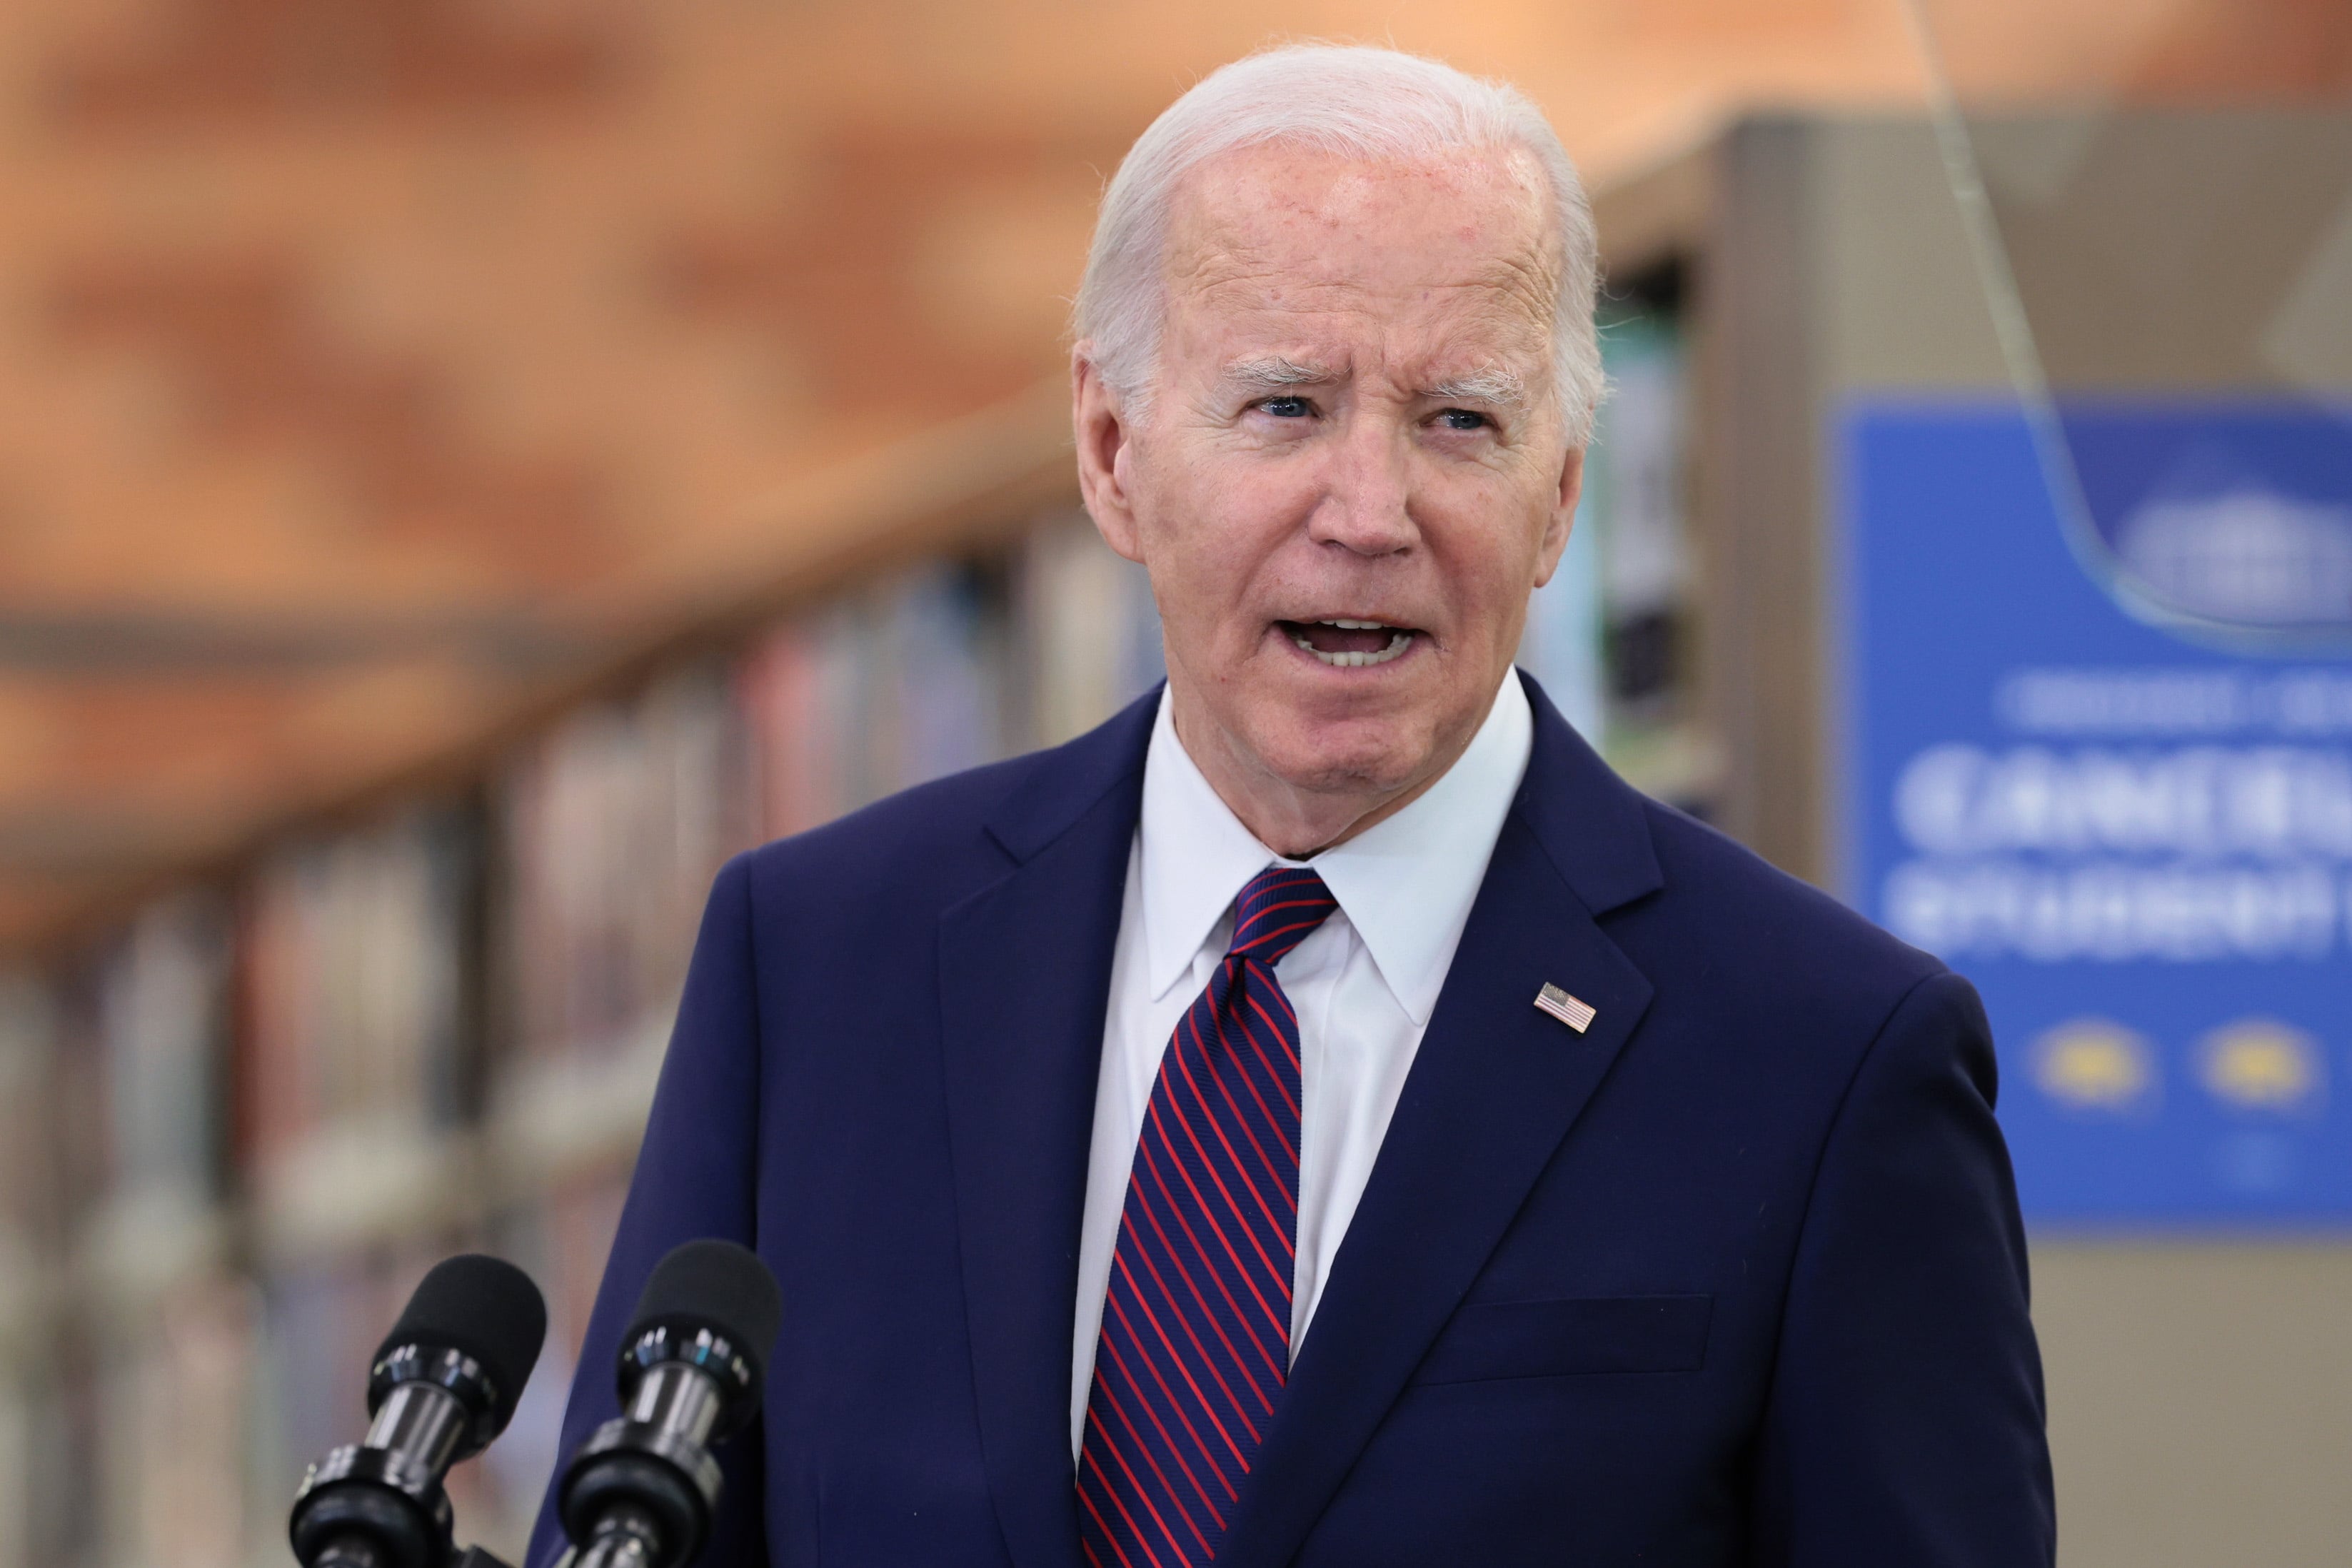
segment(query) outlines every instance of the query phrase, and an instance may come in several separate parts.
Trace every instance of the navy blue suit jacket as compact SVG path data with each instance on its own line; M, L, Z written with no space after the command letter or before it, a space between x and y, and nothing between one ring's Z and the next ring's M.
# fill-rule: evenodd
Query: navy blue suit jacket
M1533 688L1534 750L1430 1026L1219 1561L1240 1568L1558 1564L2028 1568L2053 1561L2053 1510L2021 1228L1994 1106L1995 1057L1968 984L1714 832L1619 781ZM1109 972L1154 706L1150 698L1071 744L929 784L732 861L718 878L565 1423L566 1451L614 1411L616 1341L652 1264L684 1238L719 1235L755 1246L781 1280L786 1311L759 1424L727 1451L728 1496L706 1563L1081 1568L1068 1419L1076 1256ZM1598 1009L1580 1036L1531 1005L1553 982ZM530 1562L551 1559L556 1531L543 1516Z

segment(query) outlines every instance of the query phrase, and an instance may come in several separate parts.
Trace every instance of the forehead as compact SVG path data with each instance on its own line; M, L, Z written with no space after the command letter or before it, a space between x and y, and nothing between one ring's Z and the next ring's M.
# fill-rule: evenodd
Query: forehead
M1185 176L1171 205L1166 259L1171 310L1195 328L1317 332L1354 320L1477 338L1489 350L1548 344L1561 268L1548 186L1535 159L1520 150L1464 151L1424 161L1370 162L1276 144L1211 158Z

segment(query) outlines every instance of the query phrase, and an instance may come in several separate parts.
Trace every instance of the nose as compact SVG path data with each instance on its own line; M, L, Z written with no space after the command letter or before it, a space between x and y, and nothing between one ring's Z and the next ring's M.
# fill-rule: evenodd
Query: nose
M1367 557L1394 554L1409 549L1418 540L1418 529L1412 519L1409 442L1392 422L1363 411L1356 415L1327 450L1328 465L1321 495L1309 520L1309 538L1318 543L1333 544Z

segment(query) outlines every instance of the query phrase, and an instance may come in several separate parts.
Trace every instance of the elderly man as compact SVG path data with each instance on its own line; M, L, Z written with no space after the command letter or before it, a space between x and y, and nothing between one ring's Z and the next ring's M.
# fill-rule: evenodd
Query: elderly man
M1069 746L931 784L734 862L718 880L566 1426L572 1442L610 1412L616 1335L653 1261L678 1240L714 1234L757 1245L788 1306L758 1430L737 1443L713 1563L1134 1567L1612 1563L2025 1567L2052 1560L2052 1500L2021 1229L1993 1105L1993 1054L1971 990L1932 961L1618 781L1510 663L1529 599L1562 554L1599 384L1591 217L1557 138L1517 93L1392 51L1307 47L1256 56L1205 79L1144 133L1108 189L1077 311L1074 409L1085 500L1110 546L1148 567L1166 627L1166 689Z

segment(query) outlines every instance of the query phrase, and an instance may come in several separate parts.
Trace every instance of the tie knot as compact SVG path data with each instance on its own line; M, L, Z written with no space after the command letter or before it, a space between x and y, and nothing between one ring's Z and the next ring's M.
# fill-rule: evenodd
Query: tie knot
M1292 950L1326 919L1338 905L1318 873L1308 868L1275 867L1260 873L1245 885L1236 900L1236 919L1229 956L1254 959L1270 966Z

